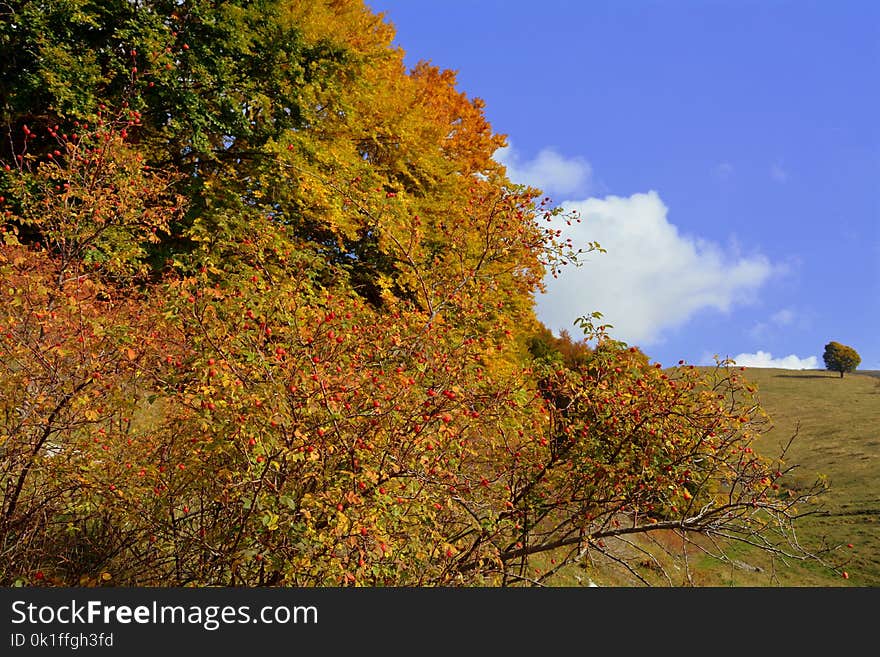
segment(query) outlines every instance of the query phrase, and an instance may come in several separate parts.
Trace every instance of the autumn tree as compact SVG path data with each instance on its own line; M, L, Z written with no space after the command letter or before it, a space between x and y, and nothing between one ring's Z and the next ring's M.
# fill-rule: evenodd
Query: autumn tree
M859 354L852 347L844 345L833 340L824 346L823 360L828 370L835 371L840 373L840 378L843 378L845 372L851 372L855 370L861 361Z

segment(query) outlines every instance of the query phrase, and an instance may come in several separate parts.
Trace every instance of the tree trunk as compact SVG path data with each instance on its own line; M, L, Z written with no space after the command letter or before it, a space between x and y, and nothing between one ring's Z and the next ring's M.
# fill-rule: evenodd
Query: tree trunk
M842 369L840 372L840 378L844 378L844 372Z

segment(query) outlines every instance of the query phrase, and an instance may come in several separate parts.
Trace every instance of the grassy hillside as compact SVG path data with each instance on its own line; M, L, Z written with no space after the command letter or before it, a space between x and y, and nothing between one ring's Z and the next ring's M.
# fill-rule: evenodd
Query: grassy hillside
M791 448L789 462L801 465L785 482L790 486L805 485L820 475L826 477L830 487L818 514L803 521L800 533L802 541L815 542L825 537L832 544L853 544L853 549L845 548L840 556L850 561L845 567L851 578L844 583L865 586L880 586L880 381L877 372L851 374L842 379L836 374L824 371L793 371L766 369L751 369L747 375L758 385L762 402L773 420L774 428L759 444L760 450L768 455L774 454L780 444L797 430L798 436ZM838 585L844 580L833 580L812 568L793 567L779 574L780 583L792 585Z
M690 583L701 586L880 586L880 378L880 372L855 373L842 379L836 374L824 371L796 371L772 369L749 369L746 377L758 386L761 402L772 418L773 428L756 446L763 455L775 458L793 434L798 433L787 455L785 466L798 466L783 478L783 488L805 488L822 476L830 486L818 503L799 512L814 512L800 520L797 526L799 543L816 548L824 542L840 547L830 555L830 561L850 575L846 580L835 570L813 562L794 562L771 558L767 553L748 546L734 546L729 562L723 563L706 556L697 545L688 550L687 569L681 561L675 563L663 556L663 549L678 553L681 548L670 535L641 543L659 558L671 579L664 580L648 559L639 575L652 582L679 585ZM556 583L564 586L585 585L591 580L606 586L638 585L638 579L625 573L613 573L598 562L591 567L562 573Z

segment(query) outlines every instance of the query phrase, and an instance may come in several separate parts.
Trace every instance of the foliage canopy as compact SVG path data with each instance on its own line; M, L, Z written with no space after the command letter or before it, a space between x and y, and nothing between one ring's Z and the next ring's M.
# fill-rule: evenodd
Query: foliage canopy
M861 358L856 350L849 346L844 345L835 341L832 341L825 345L823 356L823 360L828 370L839 372L842 379L845 372L851 372L855 370L861 362Z

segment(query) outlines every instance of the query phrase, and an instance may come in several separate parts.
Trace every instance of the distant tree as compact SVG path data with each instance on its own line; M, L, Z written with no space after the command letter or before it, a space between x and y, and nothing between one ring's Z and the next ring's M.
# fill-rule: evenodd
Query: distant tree
M825 344L825 350L823 355L823 359L828 370L839 372L842 379L845 372L851 372L855 370L861 361L859 354L853 348L834 341Z
M529 336L526 342L529 353L534 359L549 362L555 362L570 368L575 368L588 362L592 354L592 350L585 340L575 340L567 330L563 329L557 337L545 326L539 322L539 326L534 335Z

